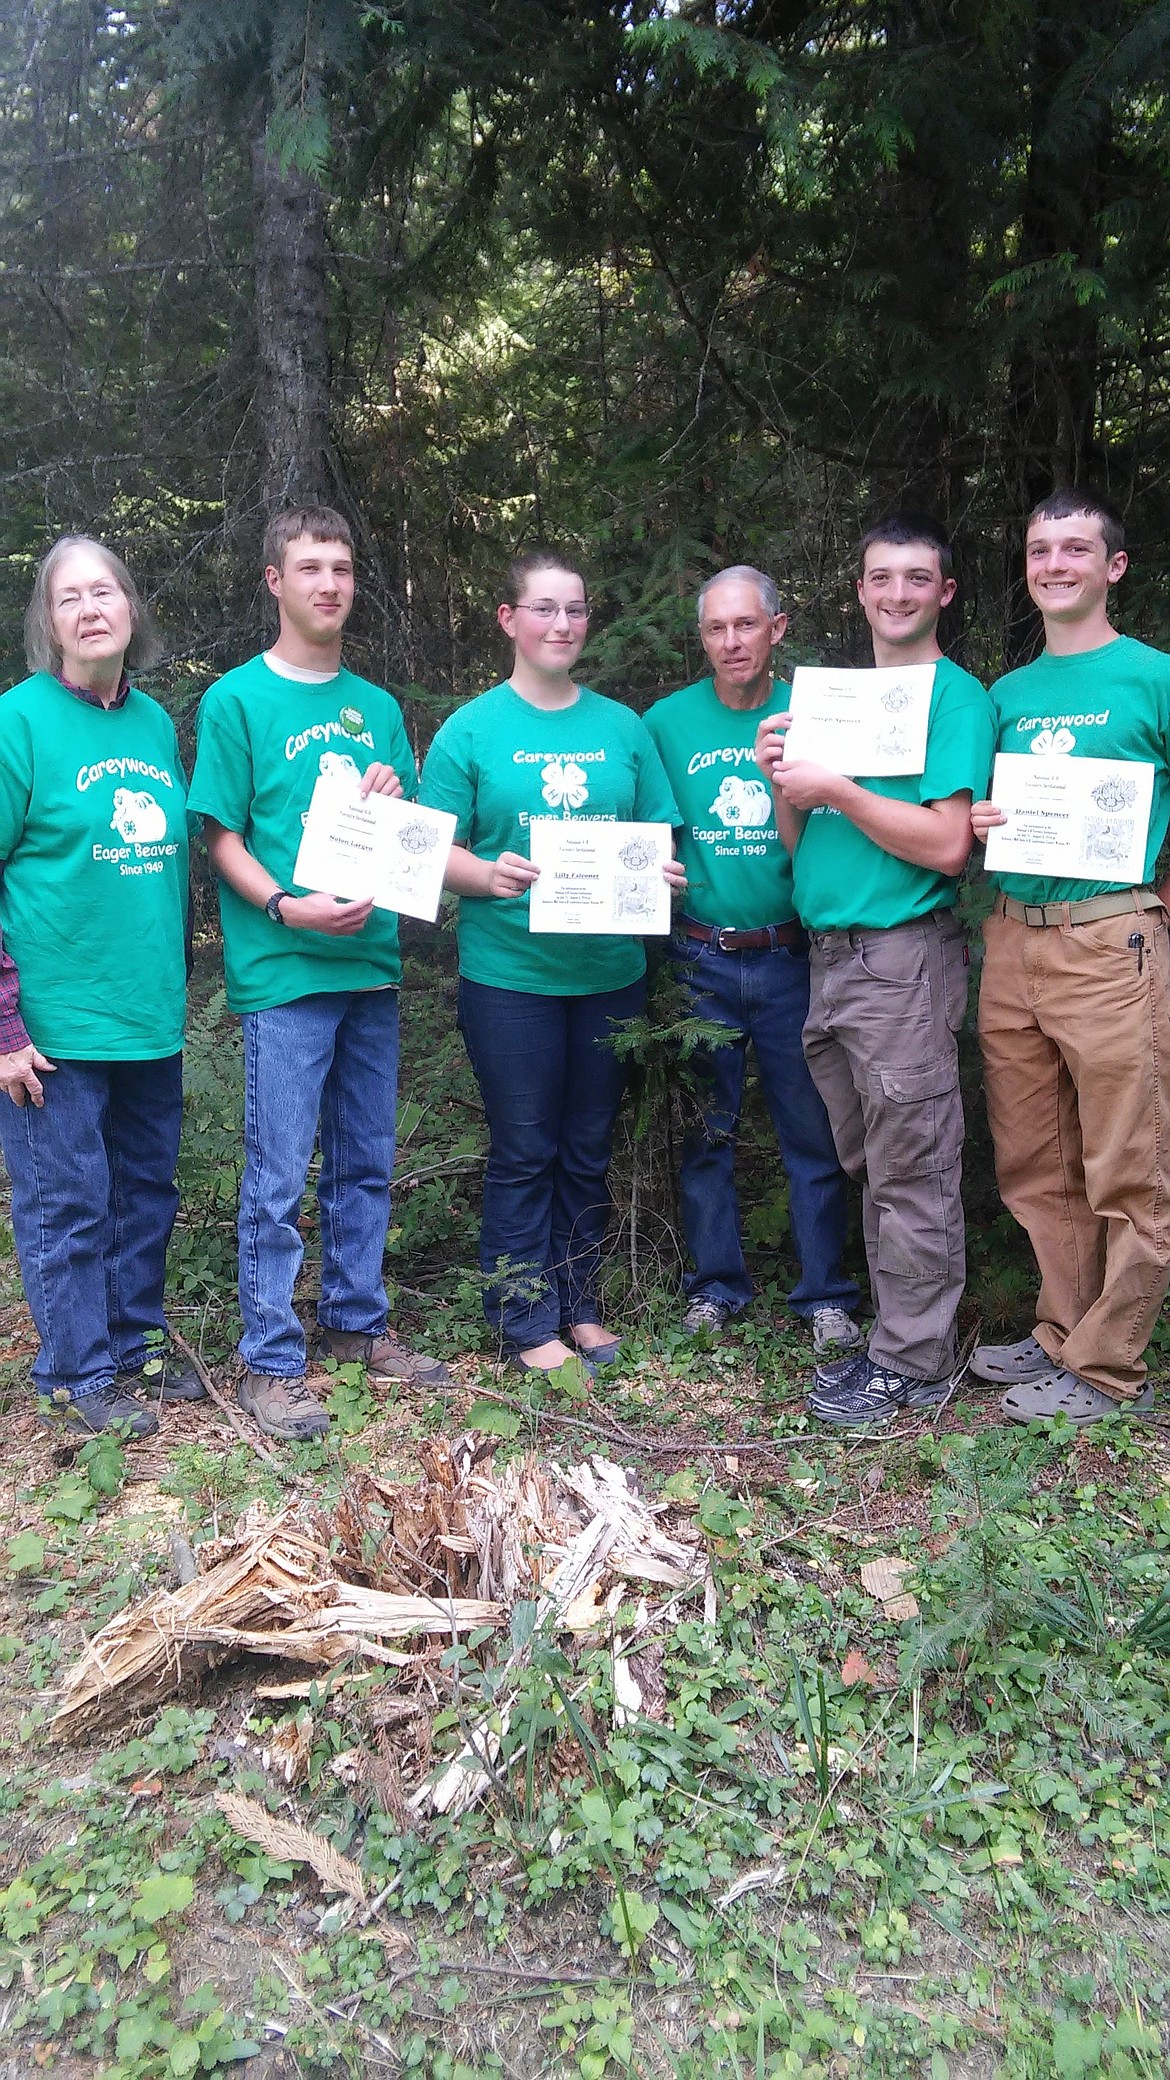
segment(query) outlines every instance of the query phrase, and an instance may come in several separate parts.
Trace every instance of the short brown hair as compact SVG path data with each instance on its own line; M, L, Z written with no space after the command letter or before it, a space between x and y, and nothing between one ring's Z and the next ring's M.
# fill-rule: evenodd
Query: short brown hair
M129 603L132 632L124 661L127 668L148 667L162 655L163 646L154 622L124 561L113 551L93 538L82 535L65 535L54 543L38 565L24 620L25 651L29 671L56 673L61 665L61 652L54 633L51 597L52 578L59 563L67 553L80 549L96 553L106 564Z
M505 603L514 607L520 603L520 597L529 578L544 570L556 570L581 579L587 595L588 586L580 559L554 545L538 544L521 550L512 560L508 569L504 595Z
M903 510L889 514L866 530L861 539L858 554L858 577L864 580L867 555L870 549L880 543L892 546L921 546L933 549L938 559L940 575L944 580L953 576L953 552L949 536L941 524L928 514L913 510Z
M340 541L353 553L353 540L349 524L338 511L324 506L306 506L284 509L273 515L267 526L263 547L263 567L282 570L285 556L291 542L303 536L317 542Z
M1093 518L1100 523L1106 552L1110 560L1125 548L1125 525L1119 510L1107 499L1088 490L1071 487L1055 491L1036 505L1028 517L1026 533L1037 520L1056 520L1080 517Z

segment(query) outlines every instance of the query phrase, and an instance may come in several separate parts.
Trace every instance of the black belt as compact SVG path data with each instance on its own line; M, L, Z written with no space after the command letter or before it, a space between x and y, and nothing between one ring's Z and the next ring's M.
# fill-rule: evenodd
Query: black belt
M760 950L795 946L807 948L808 938L803 926L795 919L758 928L744 929L711 926L685 916L680 918L679 923L685 936L713 946L719 951Z

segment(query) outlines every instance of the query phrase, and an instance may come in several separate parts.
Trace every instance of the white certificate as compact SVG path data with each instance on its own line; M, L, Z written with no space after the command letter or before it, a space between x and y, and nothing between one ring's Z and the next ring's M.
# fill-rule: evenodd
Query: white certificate
M1155 767L1151 764L1076 756L999 753L995 759L990 798L1009 820L988 833L985 862L989 870L1064 879L1085 879L1131 885L1143 882Z
M455 815L375 792L361 798L358 777L329 775L318 778L308 810L294 871L295 882L301 888L351 900L372 899L375 907L433 921L437 914L444 874L457 823Z
M535 932L643 935L669 934L671 927L671 891L661 869L672 857L672 833L670 824L542 817L529 823L530 859L541 871L530 892L529 930Z
M799 666L795 671L788 705L792 718L785 745L785 758L810 762L850 778L912 776L924 773L935 665L931 663L898 668L836 669Z

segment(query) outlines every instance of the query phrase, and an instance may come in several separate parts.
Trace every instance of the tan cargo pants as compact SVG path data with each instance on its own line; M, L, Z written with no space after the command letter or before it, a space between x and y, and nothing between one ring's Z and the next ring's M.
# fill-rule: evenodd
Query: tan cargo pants
M1081 925L1031 927L1004 914L1001 900L986 922L979 1025L999 1189L1005 1204L1029 1236L1041 1275L1035 1338L1054 1359L1120 1401L1138 1396L1146 1380L1145 1349L1170 1282L1170 1040L1167 921L1163 911L1131 912Z
M862 1181L865 1246L876 1319L868 1347L872 1362L911 1379L932 1381L949 1375L956 1358L955 1318L965 1281L965 1231L960 1192L963 1125L956 1038L967 999L966 946L954 912L940 911L922 919L883 930L811 934L810 1011L802 1033L807 1061L829 1116L839 1160L847 1174Z

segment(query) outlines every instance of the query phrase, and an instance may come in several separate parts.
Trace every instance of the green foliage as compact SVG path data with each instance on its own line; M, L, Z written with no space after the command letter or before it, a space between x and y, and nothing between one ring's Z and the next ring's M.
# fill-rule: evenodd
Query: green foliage
M1131 1626L1129 1636L1132 1641L1161 1654L1170 1653L1170 1582L1151 1600Z
M184 1058L184 1124L178 1175L182 1207L168 1257L168 1281L175 1293L190 1298L217 1293L234 1278L235 1220L242 1171L243 1083L238 1027L227 1016L223 986L215 987L204 1004L189 1013Z
M368 1384L365 1366L360 1363L341 1363L326 1359L324 1369L330 1380L330 1389L324 1401L331 1418L344 1436L358 1435L376 1412L377 1405Z
M39 1574L43 1568L45 1560L45 1540L36 1533L27 1530L18 1534L8 1543L7 1564L9 1573L15 1576L26 1574Z
M151 1926L172 1914L184 1912L190 1905L194 1896L194 1879L187 1874L158 1872L144 1879L139 1885L133 1910L136 1919Z
M148 1733L129 1742L119 1757L114 1758L111 1766L119 1776L138 1776L160 1771L166 1774L181 1775L191 1768L203 1754L207 1738L215 1724L215 1713L206 1709L192 1712L178 1705L165 1707Z
M79 1449L75 1466L61 1475L42 1505L44 1514L50 1522L78 1524L94 1516L101 1501L114 1497L120 1492L126 1473L125 1447L113 1428L86 1440Z
M274 1482L266 1489L253 1454L242 1440L223 1453L194 1439L171 1447L168 1468L160 1485L163 1492L181 1498L189 1522L200 1529L206 1522L211 1536L219 1536L221 1528L260 1490L275 1501L278 1491Z
M523 1419L519 1411L505 1407L496 1402L481 1399L474 1402L468 1410L466 1420L468 1429L475 1430L486 1436L493 1436L508 1440L515 1438L519 1432Z

